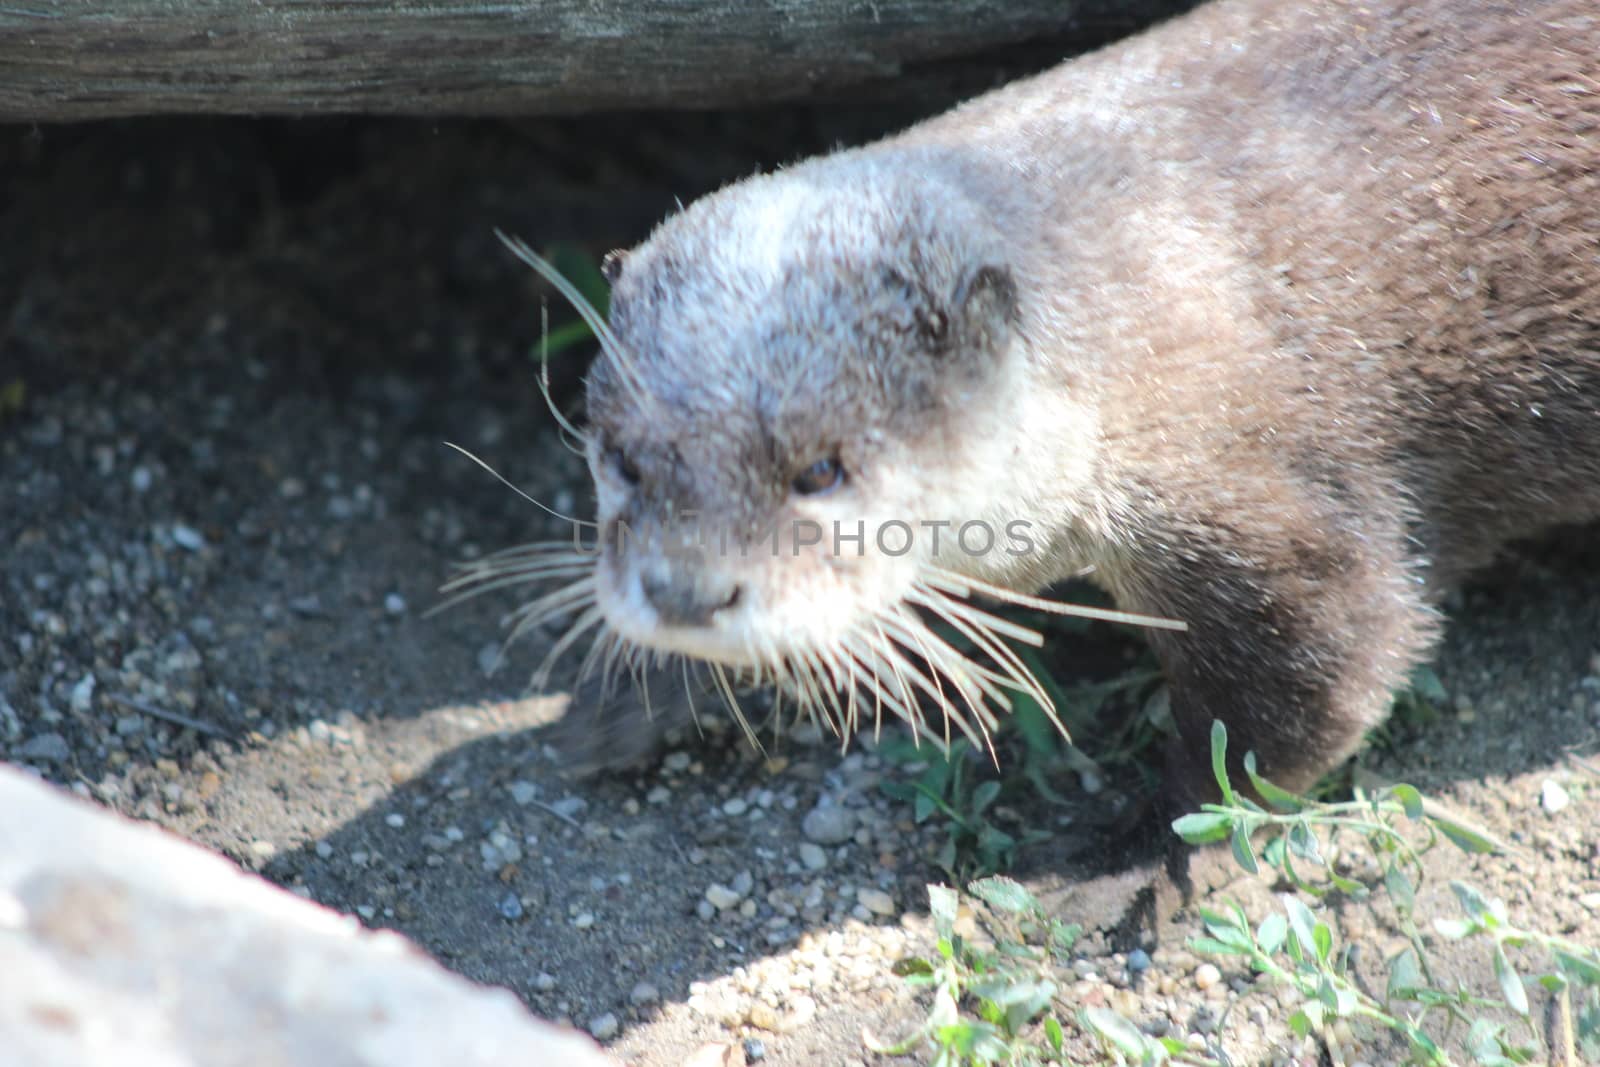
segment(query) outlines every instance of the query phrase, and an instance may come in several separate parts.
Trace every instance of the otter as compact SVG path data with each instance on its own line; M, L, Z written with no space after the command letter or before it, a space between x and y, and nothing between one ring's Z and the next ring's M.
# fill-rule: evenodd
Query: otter
M1005 642L1027 635L979 605L988 596L1025 602L1063 578L1086 574L1129 613L1182 625L1150 630L1177 726L1161 788L1169 811L1213 794L1207 737L1216 719L1277 783L1299 790L1351 754L1440 632L1440 594L1512 539L1600 515L1600 14L1588 0L1218 0L1139 36L990 93L887 139L744 180L693 203L606 266L614 287L601 350L587 379L585 442L602 535L597 556L523 554L478 576L571 577L573 583L528 605L528 620L566 611L577 619L557 650L597 633L593 661L704 662L721 691L735 671L776 682L843 730L887 709L944 735L952 723L981 737L1007 692L1029 685ZM711 534L674 548L673 528L690 515Z

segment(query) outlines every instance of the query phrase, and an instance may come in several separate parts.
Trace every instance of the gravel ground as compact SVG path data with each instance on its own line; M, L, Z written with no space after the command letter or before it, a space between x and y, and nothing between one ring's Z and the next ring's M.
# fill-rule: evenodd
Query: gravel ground
M510 650L510 668L490 675L510 597L424 617L451 562L553 533L537 513L441 442L461 442L558 510L583 506L586 477L549 426L526 355L541 326L537 289L491 238L492 227L601 250L635 240L672 205L751 169L899 123L903 113L841 121L789 110L753 122L719 115L510 125L377 122L147 123L0 132L0 242L0 755L124 812L167 826L330 906L409 935L462 975L514 989L536 1013L590 1030L634 1064L757 1062L797 1065L914 1062L870 1056L860 1035L904 1033L925 1009L889 966L932 947L924 894L938 837L877 786L905 773L862 744L845 753L801 734L763 756L727 730L683 739L638 773L568 782L545 729L564 712L565 694L523 691L548 632ZM1461 597L1438 669L1452 700L1437 722L1399 728L1365 760L1378 773L1410 780L1519 847L1512 857L1461 859L1438 854L1425 896L1447 914L1445 878L1467 876L1549 931L1600 943L1600 564L1588 533L1519 553ZM1179 925L1142 945L1115 932L1140 869L1128 870L1104 829L1125 799L1116 784L1015 818L1053 836L1024 857L1030 885L1089 933L1068 980L1067 1004L1113 1004L1153 1032L1215 1033L1238 1062L1319 1063L1317 1046L1288 1039L1278 995L1187 953ZM1338 921L1380 957L1396 933L1383 914L1345 904ZM1274 887L1242 880L1223 889L1259 918ZM1484 985L1483 961L1450 958L1465 980ZM579 367L557 366L556 391L570 389Z

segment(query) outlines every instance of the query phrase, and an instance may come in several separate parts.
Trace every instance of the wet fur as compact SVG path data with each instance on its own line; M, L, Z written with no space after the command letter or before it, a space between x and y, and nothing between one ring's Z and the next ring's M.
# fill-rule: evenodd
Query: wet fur
M837 441L848 457L867 426L930 479L994 491L1052 526L1051 553L995 578L1029 592L1087 565L1125 608L1186 620L1188 634L1153 633L1181 733L1169 758L1168 802L1180 807L1209 792L1205 738L1214 717L1283 784L1300 788L1349 754L1437 635L1439 594L1513 538L1600 514L1600 13L1589 0L1423 0L1371 3L1222 0L1143 36L983 97L889 140L734 186L687 209L626 259L615 292L613 324L655 406L647 416L604 359L589 386L594 431L631 450L658 496L640 495L638 509L686 498L729 520L760 519L785 506L782 471ZM801 227L767 274L724 271L729 248L781 226ZM967 352L943 356L906 348L924 315L951 315ZM1005 441L1007 419L1022 424L1014 452L984 451L975 438ZM1022 366L999 387L996 353L1015 343ZM748 463L758 441L778 460Z

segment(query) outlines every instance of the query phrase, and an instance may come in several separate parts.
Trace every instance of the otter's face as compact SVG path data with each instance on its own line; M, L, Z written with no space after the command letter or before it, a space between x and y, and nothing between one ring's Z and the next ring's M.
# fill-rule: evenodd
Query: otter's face
M742 666L782 666L838 647L853 635L899 636L932 575L984 574L983 553L1008 550L993 474L996 450L1007 448L1006 397L1017 375L1016 293L996 236L934 189L874 185L872 174L830 161L775 177L751 180L697 203L612 267L611 338L588 379L588 459L596 488L601 536L595 597L609 627L636 645ZM985 549L983 529L956 543L959 526L981 521L996 542Z

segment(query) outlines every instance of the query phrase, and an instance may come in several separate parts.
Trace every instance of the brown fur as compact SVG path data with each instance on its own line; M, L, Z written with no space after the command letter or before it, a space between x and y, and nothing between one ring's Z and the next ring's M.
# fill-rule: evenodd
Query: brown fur
M1050 554L983 576L1028 592L1087 565L1125 608L1186 620L1188 634L1154 633L1181 732L1166 787L1177 804L1207 792L1206 737L1214 717L1282 783L1298 788L1350 753L1436 635L1438 593L1513 537L1600 514L1600 12L1590 0L1221 1L1131 41L988 95L887 141L735 186L690 208L627 258L615 291L613 328L654 400L647 418L606 359L590 382L595 437L625 448L644 480L628 506L636 514L669 496L747 520L806 505L786 497L787 471L833 448L869 495L910 485L942 516L987 487L1051 529ZM910 338L924 315L949 316L975 354L932 358ZM747 267L750 247L771 240L775 266ZM995 281L980 308L969 301L975 275ZM718 576L717 596L755 578Z

